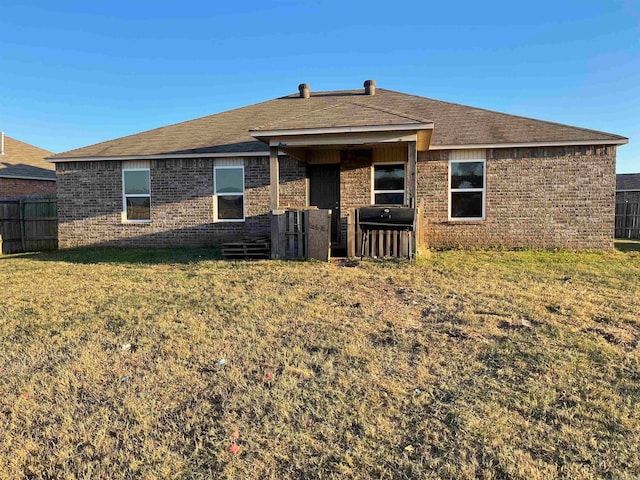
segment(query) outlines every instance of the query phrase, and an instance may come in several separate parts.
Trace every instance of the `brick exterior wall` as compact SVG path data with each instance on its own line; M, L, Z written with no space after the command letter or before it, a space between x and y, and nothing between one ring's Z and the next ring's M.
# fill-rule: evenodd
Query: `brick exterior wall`
M428 246L476 248L495 247L513 248L522 247L541 248L598 249L609 250L613 248L615 173L615 146L578 146L570 147L487 149L486 176L486 221L448 221L448 151L420 152L418 167L418 199L423 215L423 240Z
M346 236L347 232L347 221L346 217L351 209L364 206L370 206L372 202L372 182L371 161L352 159L341 161L340 170L340 190L341 242L346 244L347 240Z
M150 162L152 223L122 224L122 163L118 161L57 163L58 185L59 248L94 246L170 247L179 246L207 246L238 238L270 232L269 157L248 157L244 159L245 177L245 222L214 222L213 173L214 159L186 159L154 160ZM306 169L293 160L284 157L281 161L281 191L291 204L300 199L306 199Z
M523 248L613 249L615 186L615 147L611 146L487 149L486 178L486 221L448 221L448 151L419 152L417 201L422 213L422 240L427 246L477 248L496 247ZM248 157L244 159L246 221L242 223L216 223L213 219L213 159L151 160L152 216L151 224L123 224L121 220L122 204L122 165L118 161L57 163L58 183L59 242L61 248L94 245L157 247L212 245L249 235L269 233L269 157ZM341 196L342 240L346 241L346 215L350 209L371 204L371 162L359 160L348 160L341 163ZM280 203L283 208L307 206L308 192L306 166L292 159L282 158L280 162Z
M56 193L56 182L47 180L32 180L24 179L0 178L0 197L32 196L41 195L51 195Z
M306 165L288 157L280 158L280 167L279 171L280 179L280 186L279 199L281 208L299 208L307 206L308 202L307 188L308 188Z

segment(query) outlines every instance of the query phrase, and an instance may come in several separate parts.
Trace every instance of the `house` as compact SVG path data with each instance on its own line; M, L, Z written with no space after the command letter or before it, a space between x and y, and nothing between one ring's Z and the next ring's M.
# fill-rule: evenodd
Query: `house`
M635 173L631 174L616 174L616 204L627 202L632 203L640 203L640 173Z
M0 131L0 198L22 196L56 194L56 178L55 167L43 158L51 156L52 152L31 145L7 136Z
M622 136L518 116L377 88L374 81L365 81L365 89L313 92L307 84L299 85L299 92L264 102L61 153L49 159L55 163L58 177L59 244L62 248L92 245L155 247L211 245L245 236L269 233L271 211L316 206L333 210L332 241L337 248L347 243L346 217L351 208L375 205L402 205L419 208L420 242L432 247L515 247L589 249L612 249L613 241L616 148L629 140Z

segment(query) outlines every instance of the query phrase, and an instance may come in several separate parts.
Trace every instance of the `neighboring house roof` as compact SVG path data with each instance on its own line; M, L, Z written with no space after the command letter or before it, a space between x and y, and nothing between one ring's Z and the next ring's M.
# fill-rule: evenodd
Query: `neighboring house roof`
M502 146L526 144L624 144L628 140L622 136L476 108L378 88L375 95L366 95L363 90L312 92L310 98L303 98L295 94L101 143L58 154L52 159L107 157L182 154L223 154L268 152L268 146L253 138L249 131L354 125L367 126L434 122L435 126L431 140L431 148Z
M32 179L41 180L56 180L55 166L43 159L52 155L51 152L4 135L4 154L0 156L0 178Z
M640 173L635 173L631 174L616 174L616 191L640 191Z

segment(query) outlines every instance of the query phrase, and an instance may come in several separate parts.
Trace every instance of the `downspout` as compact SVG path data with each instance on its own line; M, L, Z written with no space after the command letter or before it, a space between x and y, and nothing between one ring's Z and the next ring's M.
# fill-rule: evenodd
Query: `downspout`
M4 155L5 153L5 136L4 132L0 132L0 155Z

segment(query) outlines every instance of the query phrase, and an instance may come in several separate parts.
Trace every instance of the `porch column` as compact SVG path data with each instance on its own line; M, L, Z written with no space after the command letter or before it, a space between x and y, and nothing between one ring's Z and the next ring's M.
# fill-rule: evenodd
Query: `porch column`
M278 147L273 147L273 145L270 149L270 207L272 211L279 209L279 170Z
M413 208L417 208L417 201L416 197L417 193L417 141L411 141L407 142L408 146L407 169L407 198L409 207Z

